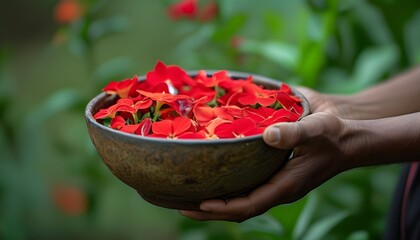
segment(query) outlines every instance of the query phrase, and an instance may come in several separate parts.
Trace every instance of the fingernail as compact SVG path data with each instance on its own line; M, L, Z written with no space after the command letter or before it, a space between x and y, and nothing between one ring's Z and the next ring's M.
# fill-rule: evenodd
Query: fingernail
M270 127L267 129L266 138L267 143L274 144L276 144L280 142L280 130L277 128L274 127Z

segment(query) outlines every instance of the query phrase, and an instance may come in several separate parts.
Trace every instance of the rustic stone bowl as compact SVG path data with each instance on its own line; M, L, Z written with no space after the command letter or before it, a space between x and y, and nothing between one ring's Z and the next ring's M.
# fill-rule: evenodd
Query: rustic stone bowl
M100 109L115 103L116 97L102 93L90 100L86 108L85 116L90 137L103 161L114 175L122 181L138 191L143 199L155 205L167 208L191 210L199 209L199 203L206 199L223 198L229 198L245 194L264 182L277 171L289 158L291 151L276 149L265 144L261 134L237 139L199 140L175 140L140 136L111 129L97 122L92 116ZM254 82L263 85L267 88L277 88L282 84L278 81L256 75L230 71L230 77L246 79L249 75L253 75ZM292 88L294 94L301 98L304 110L303 117L309 114L309 104L303 95ZM198 72L189 72L192 77Z

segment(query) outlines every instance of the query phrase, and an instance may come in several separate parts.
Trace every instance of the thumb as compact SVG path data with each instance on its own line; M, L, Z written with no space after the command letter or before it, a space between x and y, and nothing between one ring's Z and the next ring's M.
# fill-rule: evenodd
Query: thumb
M330 129L334 130L336 129L337 121L339 121L337 117L329 113L324 112L320 112L309 115L303 118L297 122L287 122L277 123L270 126L266 128L263 134L263 138L265 142L269 145L277 148L289 150L303 144L307 140L325 133Z
M335 136L340 130L341 122L339 118L334 115L330 113L322 112L318 112L310 115L297 122L290 122L278 123L270 126L266 128L263 134L263 140L269 145L277 148L289 150L301 145L305 142L316 137L323 135L328 135Z
M294 122L292 123L279 123L272 125L265 129L263 136L264 141L269 145L277 148L284 149L292 149L302 144L307 138L307 136L304 125L300 122Z

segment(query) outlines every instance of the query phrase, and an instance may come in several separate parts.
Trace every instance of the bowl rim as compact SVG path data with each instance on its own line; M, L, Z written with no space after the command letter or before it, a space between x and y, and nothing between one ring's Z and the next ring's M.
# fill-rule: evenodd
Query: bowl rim
M97 122L93 117L92 110L95 105L109 95L105 92L101 92L89 101L85 109L85 119L96 127L113 134L128 138L129 139L137 140L160 143L177 144L199 145L202 144L218 144L239 143L248 142L256 140L262 140L263 133L255 135L238 138L209 139L172 139L144 136L124 132L113 129ZM226 70L229 76L240 79L245 79L251 76L255 79L275 85L280 87L283 82L257 74L235 71ZM310 114L310 108L309 103L305 96L294 88L291 87L293 94L302 99L303 112L298 121ZM188 75L193 76L198 74L199 70L194 70L190 71L186 71ZM204 69L208 76L222 70L208 70ZM139 81L145 80L146 75L138 76Z

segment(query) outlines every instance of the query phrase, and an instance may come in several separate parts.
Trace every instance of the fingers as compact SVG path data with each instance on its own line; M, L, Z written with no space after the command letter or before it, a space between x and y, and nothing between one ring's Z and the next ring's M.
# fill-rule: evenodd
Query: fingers
M227 202L223 200L219 200L217 199L204 201L200 206L201 211L180 211L180 214L189 217L193 219L202 221L207 220L219 220L237 222L241 222L258 214L248 210L252 208L251 205L251 201L246 197L241 197L232 199Z
M267 183L256 189L247 196L234 198L227 201L221 200L208 200L201 203L200 208L203 211L180 211L180 214L198 220L220 220L237 222L241 222L265 212L273 206L279 189L273 183Z
M179 211L181 215L183 215L199 221L210 220L219 220L237 222L241 222L264 213L274 206L281 204L293 202L302 197L310 190L301 188L303 185L299 184L300 173L295 173L301 171L291 167L289 167L284 171L280 171L275 175L265 184L254 190L247 196L230 199L229 201L219 200L208 200L201 203L200 208L203 211Z

